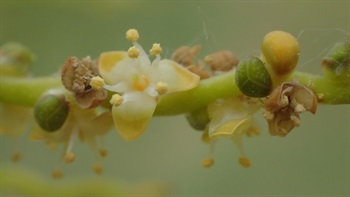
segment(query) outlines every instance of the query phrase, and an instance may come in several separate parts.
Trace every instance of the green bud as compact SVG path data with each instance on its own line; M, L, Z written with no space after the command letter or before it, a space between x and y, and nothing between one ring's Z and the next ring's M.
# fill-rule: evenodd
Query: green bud
M53 132L61 128L65 121L67 117L69 112L69 108L68 104L65 100L65 97L63 93L57 93L47 92L49 93L44 93L44 94L36 103L34 107L34 116L36 121L40 127L44 130L49 132Z
M270 92L272 88L272 84L270 76L263 62L259 58L255 57L250 57L240 62L237 67L235 75L235 80L236 84L242 93L247 96L252 97L266 97Z
M186 117L189 123L192 127L193 128L197 130L203 131L210 120L209 119L208 113L206 108L205 108L191 112L187 114L186 113Z
M34 59L34 55L28 48L21 44L19 43L11 42L5 44L1 46L0 51L0 67L1 75L12 76L23 76L27 75L29 66L31 65Z
M350 42L339 42L341 43L336 43L330 50L327 55L323 59L322 63L323 69L326 75L332 79L335 80L343 81L347 83L350 78Z

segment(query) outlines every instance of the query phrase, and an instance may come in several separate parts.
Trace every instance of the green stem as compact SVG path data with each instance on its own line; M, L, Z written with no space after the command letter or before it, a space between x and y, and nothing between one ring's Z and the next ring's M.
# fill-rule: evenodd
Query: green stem
M171 94L165 95L161 98L161 102L157 106L155 114L160 116L165 115L174 115L189 112L200 109L215 101L216 99L221 98L240 95L241 93L237 86L236 86L234 78L235 74L235 70L233 70L228 72L221 75L215 76L205 80L202 80L199 85L195 88L188 91Z
M201 81L197 87L191 90L162 96L159 104L158 104L154 115L160 116L182 114L203 108L214 101L219 98L223 98L232 96L236 96L241 94L235 83L234 77L236 72L233 69L232 71ZM0 77L0 101L20 105L33 106L43 92L51 88L62 87L60 78L57 75L52 77L25 78L5 77ZM293 79L313 89L320 98L320 103L333 104L350 104L350 88L349 83L340 82L329 79L323 76L298 72L293 73Z
M350 104L350 81L344 81L342 77L342 79L337 81L333 79L333 80L327 77L319 75L315 75L306 73L299 72L295 72L293 75L293 79L297 81L301 84L305 85L310 88L316 93L319 98L319 102L321 103L328 104Z
M0 81L0 101L3 102L16 104L29 106L33 106L42 93L49 89L62 86L61 81L57 76L51 77L26 78L12 77L5 77L1 76Z

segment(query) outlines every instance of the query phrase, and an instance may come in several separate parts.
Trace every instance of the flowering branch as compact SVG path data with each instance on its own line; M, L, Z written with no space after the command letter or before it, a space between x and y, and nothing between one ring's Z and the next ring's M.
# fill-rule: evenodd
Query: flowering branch
M204 107L218 98L222 98L240 95L241 93L236 85L234 80L235 70L233 70L226 73L203 80L199 84L196 88L186 91L162 96L159 104L158 104L154 115L163 116L180 114L190 112ZM46 90L62 86L60 78L56 76L50 77L23 78L11 77L0 77L0 101L2 102L20 105L33 106L42 93ZM349 86L339 85L339 83L328 79L321 75L316 75L303 72L293 72L292 79L314 90L316 94L320 96L320 103L329 104L350 104L350 91Z
M203 61L193 61L200 50L199 46L189 47L183 46L175 51L171 60L161 58L162 49L159 43L154 43L149 52L154 57L152 62L148 54L138 42L139 36L137 30L131 29L126 32L126 37L132 44L128 51L115 51L103 52L96 61L87 56L81 60L75 57L69 57L65 62L60 76L40 77L33 78L25 76L28 66L33 59L31 54L19 46L4 47L0 52L0 75L0 99L2 110L0 115L6 119L0 127L0 134L9 134L17 137L24 129L18 125L13 125L19 114L26 116L33 108L36 124L30 135L30 139L44 141L51 146L63 142L65 147L63 159L64 163L71 163L76 157L72 151L74 140L78 138L90 145L94 151L97 159L107 156L107 150L97 146L96 138L101 137L114 126L124 140L135 140L145 131L152 116L166 116L186 114L189 123L195 129L203 131L203 141L212 145L216 138L227 137L233 141L240 151L239 164L248 168L251 164L243 149L242 136L250 136L260 133L252 115L264 107L264 116L268 123L270 135L285 137L295 127L300 126L301 122L299 113L307 111L316 114L318 103L329 104L350 104L350 43L346 41L335 44L321 63L323 74L319 75L296 71L300 51L297 39L287 32L275 31L268 33L263 40L261 57L248 57L240 62L231 51L220 51L206 56ZM214 162L211 155L201 163L205 167L210 167ZM102 166L97 162L92 169L99 174L103 172ZM57 179L64 174L57 168L52 174Z

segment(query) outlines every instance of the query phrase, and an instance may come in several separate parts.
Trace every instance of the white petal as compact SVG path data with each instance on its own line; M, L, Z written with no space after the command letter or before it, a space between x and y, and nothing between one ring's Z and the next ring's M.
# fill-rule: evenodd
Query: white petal
M208 106L208 114L211 120L209 124L209 134L213 133L217 128L223 125L228 123L233 120L237 119L241 119L247 116L249 113L248 109L245 106L240 99L235 97L236 98L220 99L213 103Z
M168 84L169 92L182 91L188 90L193 88L197 86L199 82L199 76L189 71L173 61L165 59L164 59L159 62L159 65L155 65L151 66L154 68L154 73L152 73L152 81L156 82L160 81Z
M126 93L123 95L124 101L121 105L112 107L112 114L115 125L118 131L122 137L126 140L131 140L135 139L141 135L145 130L153 114L156 107L156 100L152 97L142 92L132 92L130 93Z
M151 62L147 54L144 50L141 45L136 42L134 43L133 43L136 48L139 49L140 53L139 57L137 58L138 62L138 64L137 64L140 70L140 73L142 73L148 76L148 72L150 68L151 64Z
M114 92L121 93L133 91L133 88L130 83L122 81L118 83L117 84L112 86L108 85L104 85L104 88L107 90Z
M99 58L99 70L100 74L107 84L114 85L129 78L134 67L136 62L134 59L130 59L127 55L127 53L123 51L113 51L109 52L106 52L101 54Z

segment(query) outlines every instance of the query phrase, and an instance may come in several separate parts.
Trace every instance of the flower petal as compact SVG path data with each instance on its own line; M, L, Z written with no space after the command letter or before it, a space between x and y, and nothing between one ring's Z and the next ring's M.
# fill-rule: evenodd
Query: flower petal
M129 93L126 93L123 95L124 101L120 106L112 106L112 114L115 125L118 131L122 137L126 140L131 140L135 139L141 135L145 130L153 114L156 107L156 100L152 97L142 92L133 92Z
M123 51L111 51L109 52L105 52L100 55L98 62L98 66L100 74L105 81L105 82L109 84L113 84L113 85L124 79L124 74L123 70L128 66L128 62L130 62L130 58L127 56L127 52ZM118 69L117 67L118 64Z
M158 69L157 70L152 77L154 81L159 82L157 81L161 81L168 84L168 92L183 91L185 91L193 88L197 86L199 82L199 76L189 71L173 61L165 59L164 59L159 62L159 66L154 69Z
M210 137L231 137L243 134L243 132L247 131L251 125L252 121L252 117L249 115L245 116L247 117L236 119L234 119L221 125L214 130L214 131L210 133Z
M236 120L241 120L247 118L245 117L249 117L253 110L248 107L245 104L240 98L234 97L233 98L221 99L215 100L217 101L213 103L208 106L208 113L209 117L211 120L209 124L209 135L212 136L212 133L220 127L226 124L230 124L231 121Z
M110 131L113 127L113 120L111 114L111 112L104 112L95 118L91 120L88 120L89 124L83 125L81 125L81 138L85 139L97 137L95 136L101 136L105 134Z

